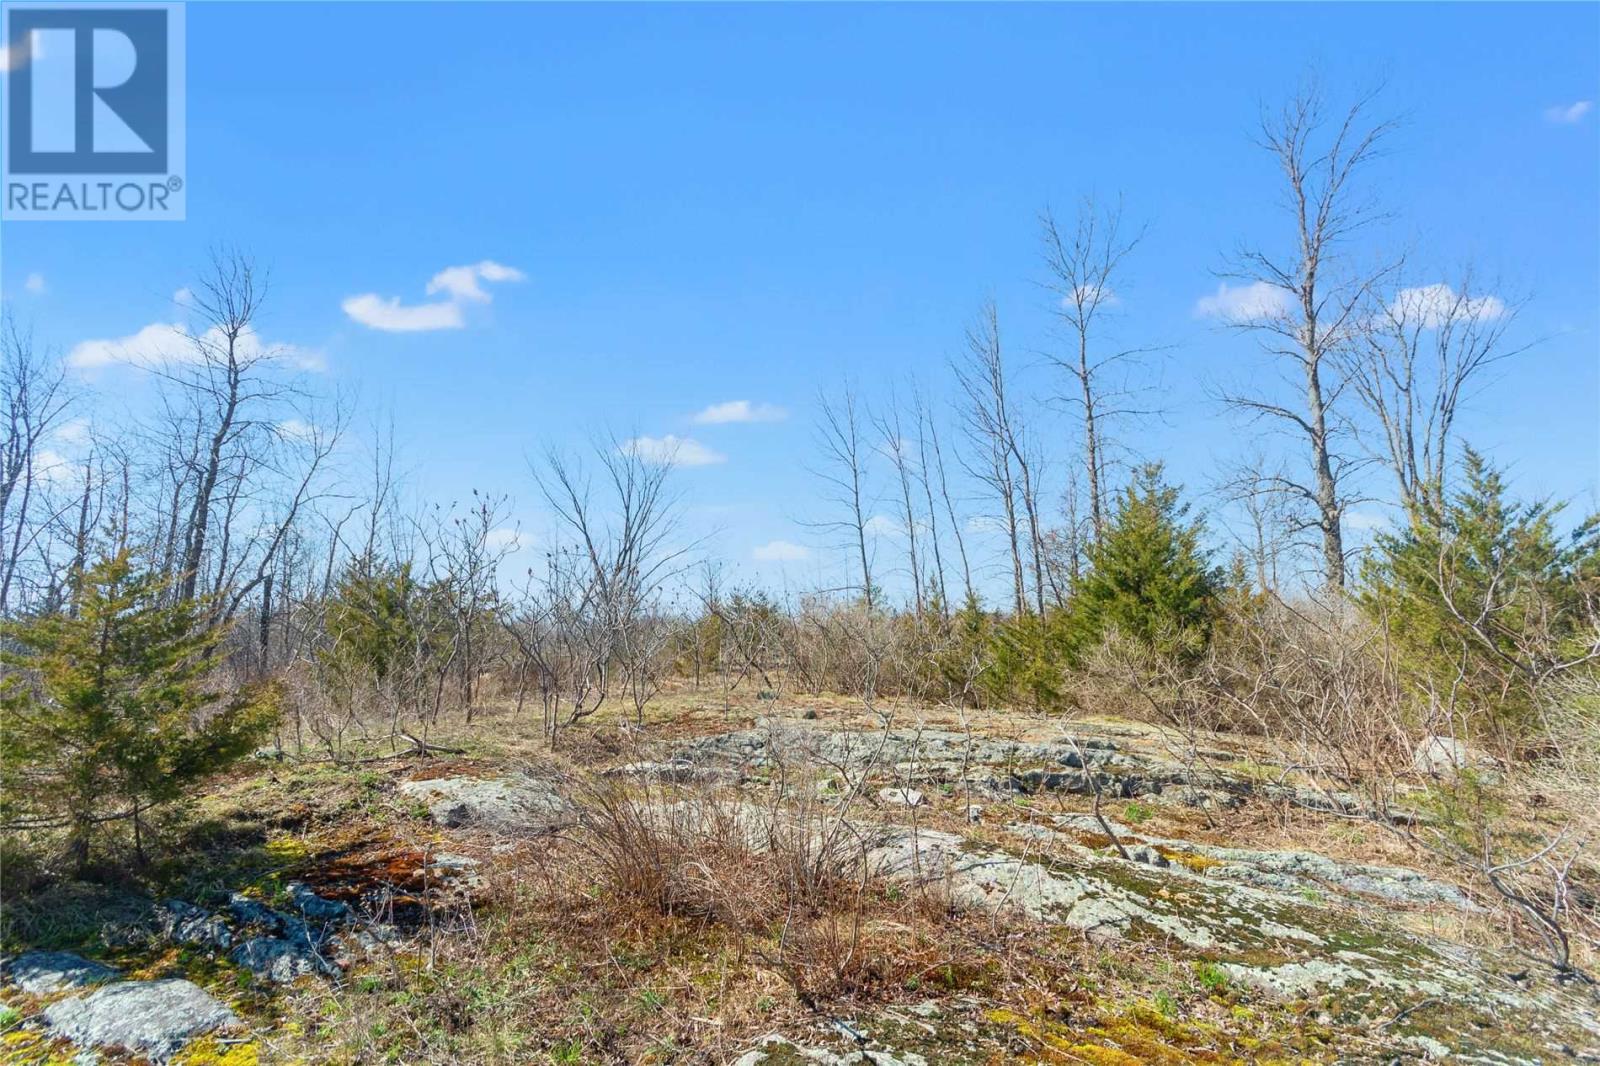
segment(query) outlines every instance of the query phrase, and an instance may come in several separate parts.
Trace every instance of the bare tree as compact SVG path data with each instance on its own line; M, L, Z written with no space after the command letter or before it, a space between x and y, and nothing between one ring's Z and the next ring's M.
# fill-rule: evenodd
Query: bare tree
M268 355L255 343L252 323L266 294L266 285L249 259L235 254L214 256L211 270L195 288L194 306L205 328L189 336L196 357L193 369L168 372L189 394L205 423L196 420L204 441L195 466L196 481L183 536L178 585L183 598L192 599L196 595L219 482L226 468L239 461L228 451L249 428L247 409L264 397L257 390L254 371Z
M165 545L159 553L176 579L175 594L186 599L206 594L216 598L212 621L226 624L268 579L279 551L318 492L318 477L343 431L345 415L336 402L330 410L314 410L281 351L263 343L255 327L267 293L266 277L240 252L219 252L193 291L190 307L198 321L187 333L188 352L175 352L149 368L163 384L161 421L150 432L162 445L155 461L165 485L156 541Z
M913 398L913 414L917 428L917 458L916 473L922 489L928 518L928 531L933 559L933 581L939 600L942 616L948 617L950 607L940 535L938 514L933 497L932 475L929 468L930 428L926 410L920 392L915 392ZM958 544L961 536L957 530Z
M535 608L533 616L548 618L568 682L569 707L564 721L552 716L547 723L549 741L554 746L559 728L594 713L608 695L614 670L620 670L641 721L644 705L657 688L653 672L664 644L656 637L664 585L683 570L694 545L673 545L680 529L678 502L669 487L670 461L658 461L614 440L594 447L602 486L598 495L585 465L551 449L535 474L542 496L573 545L549 551L542 607Z
M1380 216L1369 200L1360 197L1355 181L1377 154L1394 121L1370 119L1374 95L1365 96L1330 121L1319 89L1300 90L1283 108L1262 118L1261 144L1280 166L1293 233L1292 250L1280 254L1258 249L1243 250L1228 275L1248 282L1242 306L1225 310L1231 325L1259 333L1266 351L1285 365L1301 399L1281 402L1260 394L1226 393L1225 402L1252 417L1274 420L1305 444L1306 475L1286 477L1275 487L1305 498L1314 508L1321 546L1323 582L1331 588L1343 588L1346 568L1341 522L1345 503L1340 483L1351 462L1337 451L1334 438L1341 426L1336 407L1346 384L1339 372L1338 356L1354 342L1373 291L1390 273L1388 266L1362 271L1350 267L1349 239Z
M912 443L903 433L898 399L891 393L887 412L873 417L873 423L879 434L881 451L889 458L896 476L901 517L905 532L915 615L920 619L924 613L924 587L918 545L918 529L920 518L913 503L912 484L919 473L910 454Z
M999 504L1011 558L1014 608L1020 614L1029 610L1023 548L1025 538L1030 550L1037 607L1042 614L1044 590L1043 539L1039 517L1035 462L1031 460L1017 415L1010 405L997 308L992 300L985 303L975 326L967 332L967 359L954 368L967 402L964 414L968 436L975 451L970 471L989 488Z
M22 332L13 318L7 317L0 324L0 417L5 435L0 441L0 617L6 617L21 561L41 529L49 523L32 522L46 472L40 468L44 442L60 426L70 403L62 366L35 349L31 335Z
M1052 361L1070 375L1075 389L1062 398L1082 419L1085 472L1091 525L1096 540L1104 533L1106 507L1107 423L1133 411L1125 406L1132 394L1123 383L1106 380L1115 372L1126 371L1143 351L1139 349L1102 349L1099 333L1104 319L1117 300L1115 286L1121 265L1143 237L1143 231L1123 234L1121 205L1105 209L1088 197L1080 207L1071 235L1063 234L1050 210L1041 215L1045 261L1051 279L1046 284L1055 298L1054 314L1066 326L1073 351L1067 356L1051 355Z
M1317 522L1303 495L1282 490L1292 480L1281 462L1258 447L1224 477L1217 489L1221 497L1239 505L1243 512L1244 528L1231 531L1253 570L1257 588L1265 592L1280 592L1283 588L1280 575L1285 555L1290 551L1295 540L1308 529L1317 528Z
M965 603L975 602L975 592L971 567L961 522L957 514L950 488L937 425L930 410L923 409L919 427L919 437L932 451L934 462L933 470L937 476L939 492L955 541L962 569ZM924 458L923 467L926 475L928 468ZM930 501L930 514L934 511Z
M819 420L816 430L817 443L823 458L823 466L813 472L827 485L828 500L844 510L845 518L815 523L818 527L849 539L859 559L861 593L868 608L876 605L877 591L872 578L871 562L867 546L867 527L870 505L867 483L867 447L863 438L862 422L854 389L847 383L837 401L824 394L819 397Z
M1442 510L1451 443L1459 411L1475 380L1496 363L1525 349L1507 346L1504 336L1518 308L1477 290L1469 268L1454 286L1442 283L1413 287L1396 284L1388 300L1363 322L1358 339L1349 352L1346 368L1357 395L1371 416L1380 440L1376 450L1394 475L1402 504L1408 509Z
M450 659L457 673L457 690L469 724L472 720L480 676L487 652L487 634L498 608L497 574L501 564L513 546L513 540L497 535L510 509L508 498L490 496L473 489L471 503L461 511L437 508L419 530L419 538L426 548L426 563L432 585L440 590L443 604L453 622Z

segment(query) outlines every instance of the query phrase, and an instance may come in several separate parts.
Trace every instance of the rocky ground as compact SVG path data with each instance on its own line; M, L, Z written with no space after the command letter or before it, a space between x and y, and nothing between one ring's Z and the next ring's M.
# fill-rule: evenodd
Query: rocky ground
M70 889L42 875L7 915L0 1055L8 1062L508 1061L785 1063L1403 1061L1510 1063L1600 1061L1596 994L1507 949L1504 926L1477 887L1407 843L1408 829L1430 818L1425 800L1369 812L1356 792L1313 788L1234 737L1185 745L1137 723L991 720L966 724L903 712L886 722L801 704L743 716L686 715L653 729L600 731L553 758L525 744L469 743L466 756L390 758L353 765L261 759L208 798L178 860L131 886ZM638 840L666 832L686 853L743 853L852 864L862 882L845 914L738 918L739 878L707 858L705 878L730 880L709 905L622 908L607 884L636 884L606 859L620 817Z

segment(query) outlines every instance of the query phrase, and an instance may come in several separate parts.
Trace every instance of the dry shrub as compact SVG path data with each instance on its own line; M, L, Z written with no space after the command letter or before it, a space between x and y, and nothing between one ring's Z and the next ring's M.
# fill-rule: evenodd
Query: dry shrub
M1346 604L1309 599L1287 602L1271 596L1230 603L1205 655L1197 662L1180 661L1113 632L1089 655L1085 672L1071 686L1071 699L1082 707L1149 720L1178 732L1194 749L1205 734L1234 733L1262 738L1277 749L1278 761L1316 780L1346 786L1357 782L1385 793L1408 768L1414 737L1406 702L1385 659L1380 633Z
M663 915L705 918L742 926L773 905L753 892L734 890L747 882L754 860L750 837L755 827L743 804L709 793L692 793L686 798L671 796L668 789L652 781L635 788L621 781L594 777L578 787L578 831L574 840L595 862L604 890L618 897L639 901Z
M1600 672L1585 670L1574 672L1554 682L1548 695L1545 716L1552 749L1548 776L1552 787L1578 801L1572 805L1575 813L1588 816L1588 830L1600 838L1600 803L1594 800L1600 793Z
M1221 700L1227 728L1272 737L1291 749L1299 762L1350 780L1369 772L1388 772L1409 755L1411 742L1404 699L1386 659L1381 633L1361 618L1352 606L1338 597L1286 601L1269 596L1237 607L1219 634L1202 673L1202 681Z
M895 989L950 960L939 930L946 914L934 901L897 895L869 877L863 831L847 817L855 790L824 797L815 774L785 767L762 804L705 788L678 787L655 779L632 783L596 777L578 788L578 832L573 839L593 864L587 876L598 882L602 898L638 905L663 918L698 920L736 938L741 949L784 978L804 1004Z

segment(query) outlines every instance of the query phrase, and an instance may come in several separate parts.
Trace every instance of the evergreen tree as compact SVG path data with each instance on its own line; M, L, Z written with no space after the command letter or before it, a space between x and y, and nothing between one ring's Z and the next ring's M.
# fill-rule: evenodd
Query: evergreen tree
M1600 605L1600 522L1590 518L1564 542L1555 529L1561 506L1547 502L1520 503L1511 499L1502 474L1469 448L1463 462L1463 487L1443 504L1442 512L1417 509L1403 532L1380 535L1362 573L1361 605L1384 629L1402 667L1422 696L1438 709L1487 719L1516 733L1531 724L1539 684L1566 661L1579 658L1594 640L1594 609Z
M341 577L327 606L325 626L332 645L320 654L324 665L330 668L369 676L381 684L421 657L431 653L436 631L441 628L443 605L439 590L426 587L414 580L409 563L391 567L367 564L353 566Z
M1057 615L1041 616L1032 612L1025 612L994 625L989 638L988 657L983 680L985 693L994 701L1025 705L1036 711L1060 710L1068 665L1066 659L1067 647L1061 636L1061 619Z
M280 697L275 686L255 686L228 693L208 684L223 631L202 624L203 603L169 600L166 582L155 575L136 573L126 552L100 562L76 578L68 610L5 626L0 705L7 717L0 741L0 818L15 825L66 829L68 856L80 874L88 867L95 839L113 825L131 820L141 858L143 819L151 809L183 797L187 789L250 751L271 730Z
M1102 537L1088 549L1089 570L1077 586L1063 622L1065 643L1070 656L1078 662L1113 629L1161 654L1189 657L1200 653L1208 640L1223 582L1221 570L1211 567L1201 544L1203 528L1199 521L1187 521L1187 506L1181 502L1179 489L1164 483L1160 463L1142 467L1121 496Z
M969 590L961 608L953 613L944 625L944 638L934 652L933 659L947 698L964 705L975 703L980 695L993 694L990 645L993 627L990 617L983 609L975 593Z

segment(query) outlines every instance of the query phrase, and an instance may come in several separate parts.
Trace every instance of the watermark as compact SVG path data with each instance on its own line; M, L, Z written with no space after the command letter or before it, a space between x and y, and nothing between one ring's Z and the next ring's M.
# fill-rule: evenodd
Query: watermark
M6 3L0 23L0 64L6 82L0 167L0 220L183 220L186 206L184 12L182 3L50 4Z

